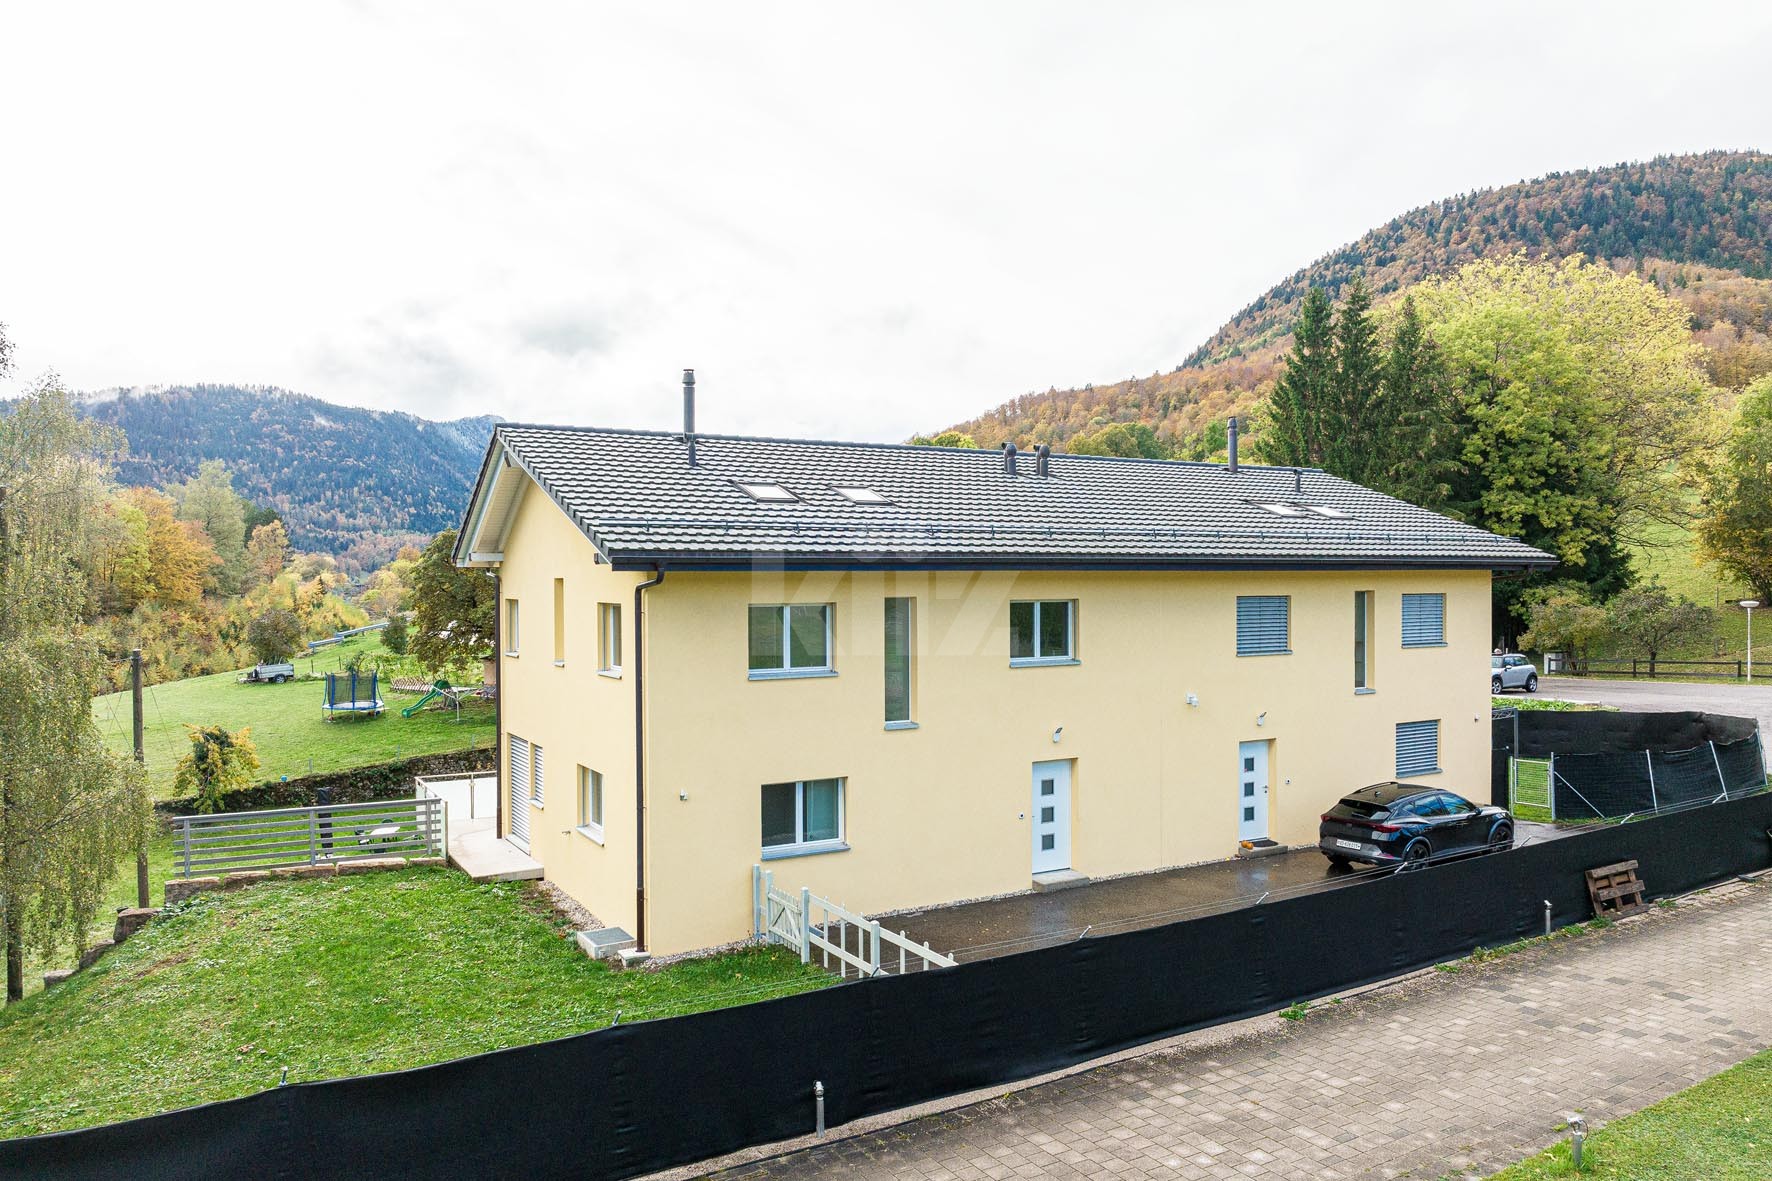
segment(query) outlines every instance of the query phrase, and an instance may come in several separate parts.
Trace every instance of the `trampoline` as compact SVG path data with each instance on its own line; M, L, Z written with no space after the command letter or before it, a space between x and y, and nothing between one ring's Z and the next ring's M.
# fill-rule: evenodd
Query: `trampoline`
M329 673L325 675L325 698L322 709L328 722L339 715L356 716L378 716L384 711L384 703L379 694L378 673L360 674L356 672L343 673Z

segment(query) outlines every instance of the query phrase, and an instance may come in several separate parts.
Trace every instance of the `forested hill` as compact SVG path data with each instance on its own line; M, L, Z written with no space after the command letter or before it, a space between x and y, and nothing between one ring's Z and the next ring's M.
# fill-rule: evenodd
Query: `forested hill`
M1739 386L1739 377L1772 362L1772 155L1754 152L1712 152L1564 173L1450 198L1410 211L1292 274L1248 305L1170 372L1110 384L1024 395L956 428L989 447L1006 440L1058 443L1117 421L1149 424L1178 454L1201 450L1206 432L1266 393L1290 340L1301 298L1309 286L1325 287L1333 299L1357 271L1379 298L1471 260L1523 250L1533 257L1581 254L1650 276L1693 309L1695 326L1725 371L1715 374L1719 384Z
M348 567L369 568L392 556L399 544L456 525L496 418L484 416L439 423L407 414L349 407L270 387L194 385L105 391L81 395L84 409L95 418L122 428L128 438L128 456L119 464L118 479L127 484L162 486L194 476L201 460L220 459L229 466L237 492L282 514L294 547L338 554Z

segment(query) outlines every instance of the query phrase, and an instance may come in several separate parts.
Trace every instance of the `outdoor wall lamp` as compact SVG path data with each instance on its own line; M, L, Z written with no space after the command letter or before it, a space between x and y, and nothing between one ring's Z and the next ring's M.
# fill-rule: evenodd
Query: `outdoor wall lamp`
M1059 725L1052 733L1051 740L1054 744L1060 743L1063 735L1064 727Z
M1197 694L1190 692L1185 695L1185 701L1188 706L1198 708L1200 703Z
M1258 715L1256 721L1257 727L1264 727L1267 715L1267 712L1263 712Z

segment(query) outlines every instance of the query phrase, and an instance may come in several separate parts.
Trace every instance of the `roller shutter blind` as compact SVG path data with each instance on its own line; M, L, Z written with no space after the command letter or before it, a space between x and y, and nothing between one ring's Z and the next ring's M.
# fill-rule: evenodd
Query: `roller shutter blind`
M544 752L541 746L537 745L532 747L532 798L536 804L544 804Z
M1284 654L1289 652L1289 596L1237 596L1237 656Z
M1440 772L1438 761L1439 737L1439 720L1399 723L1396 727L1396 775L1401 778Z
M1402 599L1402 645L1406 647L1439 646L1444 644L1445 594L1403 594Z
M530 798L531 789L530 768L530 744L524 739L515 735L510 735L511 798L514 802Z

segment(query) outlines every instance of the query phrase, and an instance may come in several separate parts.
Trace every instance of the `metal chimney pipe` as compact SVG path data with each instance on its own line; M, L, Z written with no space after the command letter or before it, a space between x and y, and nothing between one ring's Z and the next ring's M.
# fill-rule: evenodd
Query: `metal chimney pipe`
M697 465L695 429L695 377L693 368L684 368L683 373L683 408L684 434L687 450L687 458L689 466L693 467Z
M1238 450L1239 430L1237 417L1231 416L1228 422L1228 472L1235 474L1238 470Z
M1050 445L1042 443L1036 447L1036 475L1041 478L1048 478L1050 474Z
M1294 490L1295 494L1303 495L1303 468L1294 468Z
M1017 453L1016 445L1012 442L1004 443L1004 472L1013 478L1017 473L1016 463Z

